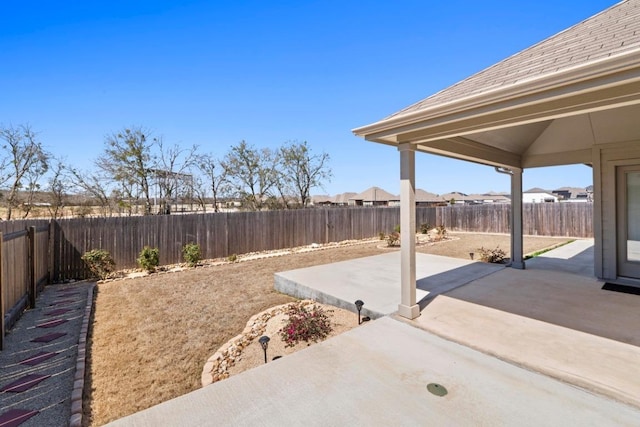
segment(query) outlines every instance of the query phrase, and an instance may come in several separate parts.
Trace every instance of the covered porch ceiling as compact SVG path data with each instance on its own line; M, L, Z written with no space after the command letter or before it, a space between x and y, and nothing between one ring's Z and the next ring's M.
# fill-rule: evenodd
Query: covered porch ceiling
M391 145L411 143L420 151L496 166L522 169L532 167L592 162L592 148L600 144L640 140L640 0L627 0L477 74L375 123L354 129L354 133L370 141Z

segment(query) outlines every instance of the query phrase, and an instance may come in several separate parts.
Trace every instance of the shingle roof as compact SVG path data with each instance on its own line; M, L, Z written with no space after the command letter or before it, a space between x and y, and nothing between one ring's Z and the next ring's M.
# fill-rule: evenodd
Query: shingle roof
M378 187L372 187L362 192L349 198L352 200L375 201L383 201L400 200L399 196L392 195L392 194Z
M437 194L431 193L426 191L422 189L416 189L415 192L415 201L418 202L436 202L441 200L438 196Z
M640 49L640 0L625 0L600 13L577 24L470 77L392 115L386 118L396 117L486 92L571 68L623 53Z
M524 193L546 193L551 194L551 191L543 189L538 187L533 187L535 188L531 188L523 192Z
M350 199L357 194L353 192L346 192L339 194L335 195L333 201L337 204L347 204L349 199Z

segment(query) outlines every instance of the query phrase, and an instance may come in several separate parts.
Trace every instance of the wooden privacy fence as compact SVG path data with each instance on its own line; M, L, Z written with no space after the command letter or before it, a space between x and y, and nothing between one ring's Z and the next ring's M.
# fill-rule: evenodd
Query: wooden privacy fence
M11 328L25 307L35 307L37 295L49 280L49 225L45 220L43 224L29 226L20 230L0 233L0 349L3 348L5 331ZM16 229L15 223L2 228L7 229Z
M87 272L81 258L84 252L94 249L103 249L110 252L119 268L136 268L136 259L144 246L158 247L161 265L182 262L182 247L189 242L199 244L203 258L219 258L237 254L356 239L375 237L381 232L390 233L401 221L398 207L363 207L357 208L335 208L250 212L219 213L133 217L64 219L52 222L53 279L58 280L85 277ZM470 205L439 207L417 207L416 212L416 224L443 225L451 231L510 233L510 204ZM556 204L526 204L523 209L525 234L536 235L585 237L592 237L592 204Z
M582 238L593 237L593 203L528 203L523 205L523 234L528 235L580 237ZM432 208L417 208L416 221L418 227L422 221L434 225L444 225L448 230L455 231L510 233L510 220L511 206L507 204L483 205L471 205L451 206ZM435 214L431 210L436 209Z
M0 312L1 331L5 331L26 305L34 306L39 287L51 280L55 281L86 278L89 273L80 257L86 252L95 248L109 251L119 269L135 267L137 257L144 246L158 247L162 264L182 262L182 247L189 242L199 244L203 258L220 258L236 254L374 237L381 233L390 233L400 222L400 210L396 207L361 207L356 208L329 208L296 210L129 217L61 219L53 221L39 220L24 220L0 222ZM509 233L510 204L416 207L416 224L444 225L450 231ZM591 203L550 203L546 204L526 204L523 209L524 233L530 235L592 237L592 223L593 207Z
M94 249L103 249L110 252L118 268L131 268L136 266L136 259L144 246L158 247L161 264L182 262L182 247L189 242L199 244L203 258L218 258L236 254L308 245L312 243L323 243L372 237L385 230L391 231L399 221L399 210L393 208L339 209L335 208L254 212L243 212L133 217L68 219L54 221L52 228L53 280L60 280L85 277L87 272L81 257L84 252Z

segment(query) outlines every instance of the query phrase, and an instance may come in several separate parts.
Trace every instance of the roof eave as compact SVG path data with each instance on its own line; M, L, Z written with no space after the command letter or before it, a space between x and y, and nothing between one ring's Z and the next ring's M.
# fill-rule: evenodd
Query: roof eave
M551 99L559 99L576 95L577 93L593 91L605 86L612 87L634 81L640 81L640 48L597 60L578 66L529 80L524 80L511 85L498 88L478 94L393 117L354 129L353 133L370 141L392 145L405 141L398 138L399 134L408 133L442 122L453 122L459 117L481 117L489 111L509 110L517 106L540 104ZM447 137L464 134L465 130L457 134L453 124ZM446 136L434 135L435 140ZM538 117L531 121L542 120ZM591 108L603 108L597 106Z

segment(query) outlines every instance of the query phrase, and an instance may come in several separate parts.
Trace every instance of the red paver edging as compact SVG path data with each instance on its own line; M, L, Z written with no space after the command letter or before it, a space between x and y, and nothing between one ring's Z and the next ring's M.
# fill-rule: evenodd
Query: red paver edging
M47 343L66 335L68 333L58 332L57 333L53 333L38 337L31 340L31 342L42 342Z
M55 319L57 320L52 320L36 325L37 328L52 328L64 323L68 322L68 320L64 319Z
M88 334L89 323L93 305L93 294L96 283L92 283L87 292L87 297L82 324L79 337L76 364L76 370L74 378L74 385L71 397L71 414L69 424L70 427L81 427L83 414L82 402L86 363L86 346Z
M67 313L68 312L72 311L72 309L64 308L60 308L43 314L46 316L55 316Z
M19 425L28 419L39 413L39 411L35 410L13 409L0 415L0 427L15 427Z
M50 377L50 375L29 374L15 381L0 388L0 392L7 392L18 393L23 392L35 386L42 381Z
M34 366L47 360L57 355L59 353L51 352L40 352L30 357L19 362L21 364L25 365Z

